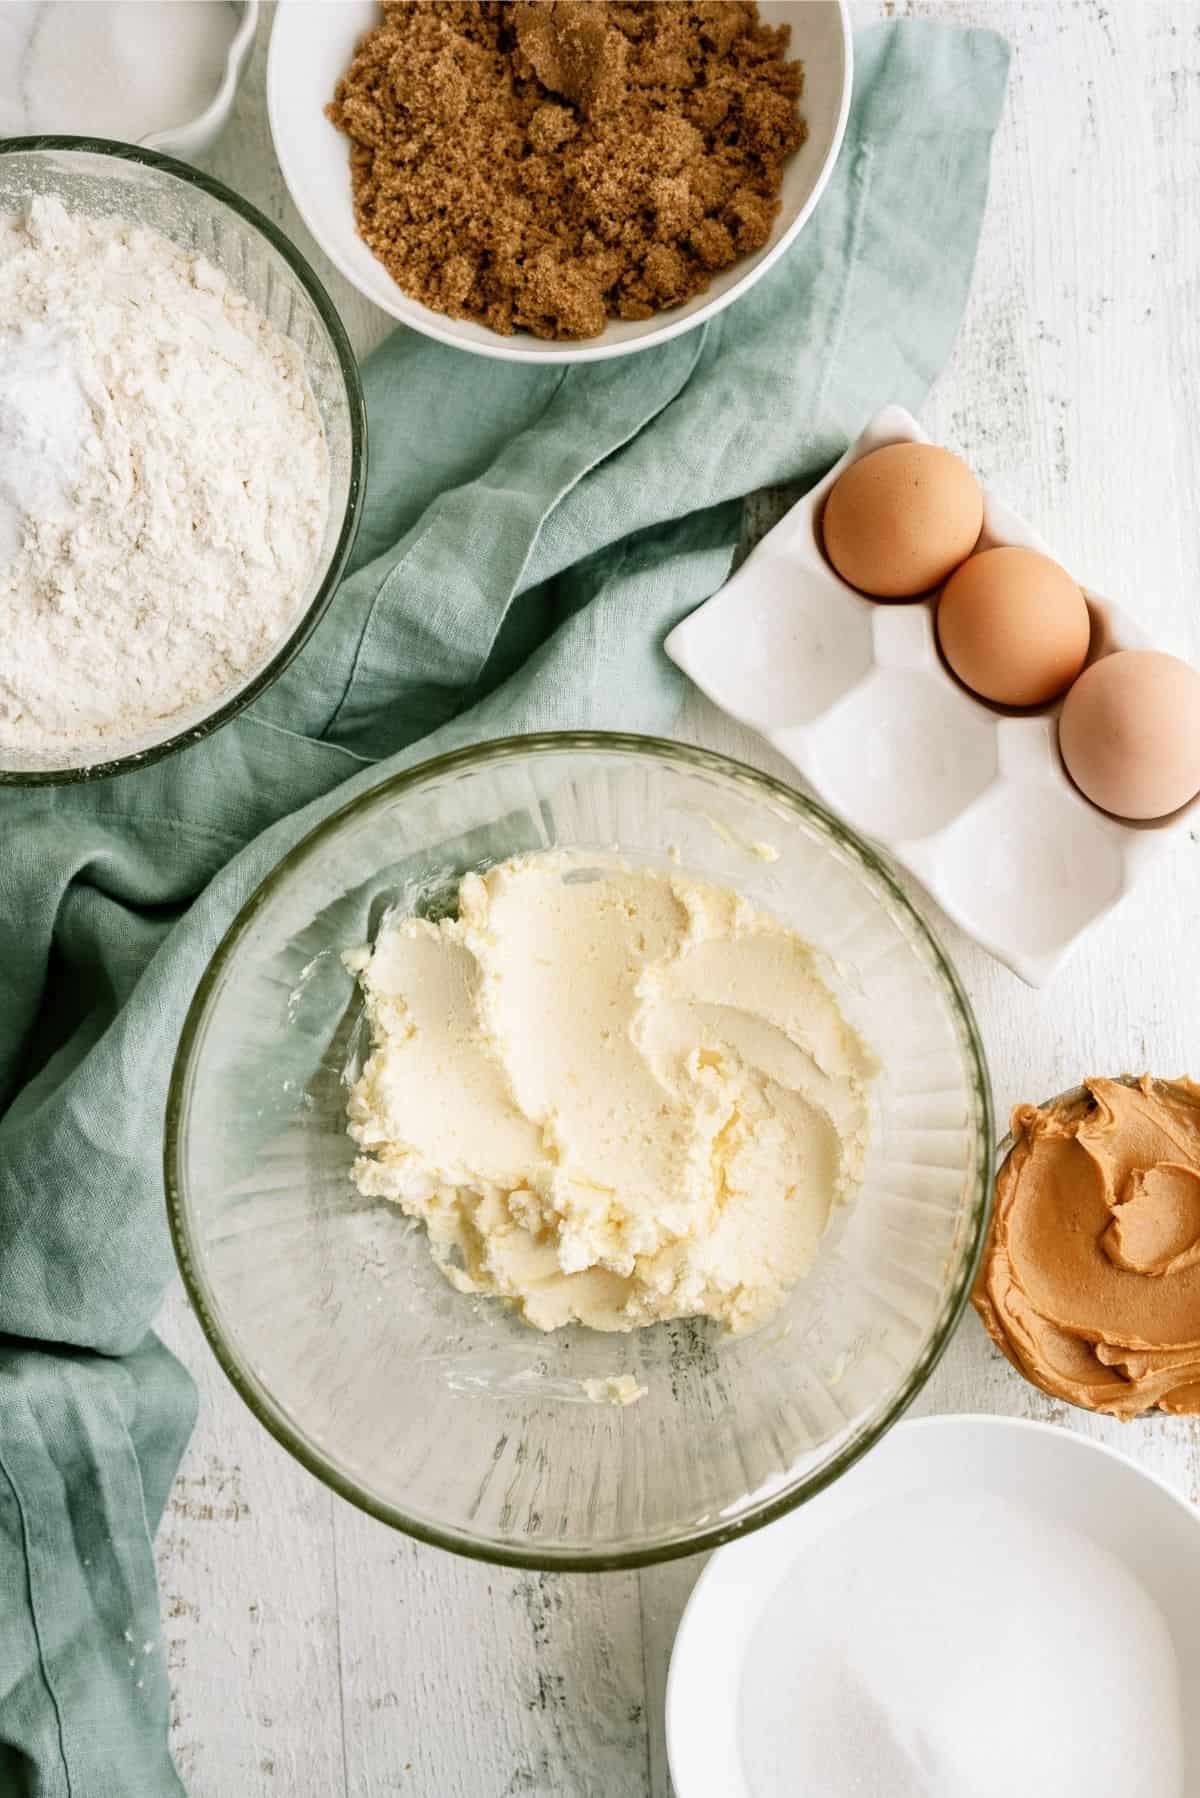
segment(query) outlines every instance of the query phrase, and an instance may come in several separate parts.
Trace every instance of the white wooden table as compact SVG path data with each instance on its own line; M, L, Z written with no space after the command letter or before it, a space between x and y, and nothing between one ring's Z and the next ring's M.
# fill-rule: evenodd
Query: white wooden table
M670 1791L660 1726L664 1681L675 1623L701 1565L697 1559L634 1575L540 1576L478 1566L408 1541L338 1500L300 1469L255 1423L218 1370L178 1293L164 1315L165 1334L200 1383L202 1416L171 1499L159 1542L165 1637L173 1688L172 1747L192 1798L665 1798ZM998 28L1016 51L974 286L957 349L927 406L924 421L1046 533L1081 580L1138 611L1165 648L1200 658L1200 5L1181 0L932 0L912 7L855 0L856 24L902 11ZM1116 916L1096 930L1047 991L1033 993L935 915L979 1014L1000 1112L1097 1071L1200 1072L1200 837L1194 835L1158 864ZM1044 1418L1120 1446L1200 1500L1200 1426L1179 1420L1117 1425L1050 1402L1022 1383L991 1349L969 1315L918 1409L992 1411ZM233 122L209 166L281 223L317 265L362 352L390 327L318 254L286 195L270 145L262 94L267 19ZM753 739L695 699L680 734L786 773Z

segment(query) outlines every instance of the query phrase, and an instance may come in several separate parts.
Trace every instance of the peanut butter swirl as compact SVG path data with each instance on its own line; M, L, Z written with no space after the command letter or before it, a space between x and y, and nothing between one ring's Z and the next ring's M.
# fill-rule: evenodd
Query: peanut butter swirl
M1015 1108L1012 1119L1013 1147L997 1175L994 1218L973 1302L994 1341L1026 1378L1049 1394L1083 1407L1128 1419L1154 1408L1177 1414L1200 1414L1200 1087L1186 1079L1160 1081L1146 1075L1133 1085L1110 1079L1089 1079L1083 1096Z

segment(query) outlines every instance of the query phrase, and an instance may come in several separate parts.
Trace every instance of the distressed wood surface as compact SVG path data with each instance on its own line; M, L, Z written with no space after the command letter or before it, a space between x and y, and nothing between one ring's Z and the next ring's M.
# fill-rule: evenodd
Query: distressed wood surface
M178 1293L164 1315L164 1333L199 1380L203 1411L159 1539L165 1629L173 1687L172 1743L192 1798L517 1798L669 1798L660 1715L670 1643L699 1561L626 1576L544 1577L476 1566L407 1541L331 1497L261 1431L221 1377ZM1136 610L1168 650L1200 656L1196 574L1200 561L1200 210L1200 6L1143 0L1118 4L933 0L912 7L854 0L856 23L906 12L1000 29L1016 52L974 286L956 352L923 414L931 434L957 448L1047 536L1081 579ZM1097 928L1047 992L1032 993L941 919L941 932L977 1006L1002 1116L1016 1099L1052 1093L1089 1072L1197 1070L1196 1010L1200 971L1200 848L1193 837L1156 865L1115 917ZM1122 1446L1200 1503L1200 1426L1177 1420L1121 1426L1052 1404L1019 1382L967 1318L918 1409L1032 1415ZM386 334L388 322L327 266L300 223L275 166L262 99L267 19L231 126L210 165L284 227L317 264L362 352ZM680 734L787 773L755 740L694 699ZM778 511L768 495L752 509L760 530Z

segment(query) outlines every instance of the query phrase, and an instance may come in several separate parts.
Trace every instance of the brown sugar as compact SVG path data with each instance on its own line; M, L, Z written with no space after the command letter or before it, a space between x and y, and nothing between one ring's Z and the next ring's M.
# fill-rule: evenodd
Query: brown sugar
M404 290L437 311L482 322L498 332L528 331L542 338L584 338L601 333L609 319L643 319L694 296L720 270L767 242L777 210L783 163L807 135L796 105L804 83L801 63L786 61L787 31L762 25L756 5L735 0L693 5L686 0L396 0L384 2L382 22L361 41L327 114L350 138L354 206L360 235Z

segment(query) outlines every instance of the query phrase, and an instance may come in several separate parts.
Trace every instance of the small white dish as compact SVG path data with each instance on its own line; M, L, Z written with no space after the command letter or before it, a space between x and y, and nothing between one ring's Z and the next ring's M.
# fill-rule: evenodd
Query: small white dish
M714 277L708 288L686 304L643 321L614 321L596 338L570 343L542 341L526 333L505 337L473 321L455 319L429 309L403 291L357 234L352 204L349 140L324 117L324 110L361 37L381 19L375 0L282 0L275 19L268 58L267 99L274 146L288 189L307 227L336 268L370 300L402 322L438 340L472 352L501 359L547 363L594 361L626 354L666 341L701 324L746 291L775 263L810 218L838 156L848 115L852 83L852 38L845 0L761 0L760 11L767 23L791 25L790 53L807 65L801 109L808 123L808 140L786 165L779 215L767 246Z
M666 1694L666 1734L670 1771L677 1798L751 1798L738 1735L741 1684L748 1646L766 1608L806 1554L819 1553L822 1538L869 1510L922 1496L966 1495L1015 1502L1074 1530L1121 1563L1156 1603L1169 1629L1180 1675L1187 1792L1200 1790L1200 1521L1184 1498L1121 1453L1055 1426L999 1416L963 1416L926 1419L900 1424L850 1472L802 1507L712 1557L691 1595L675 1639ZM802 1785L791 1783L788 1797L811 1798Z
M892 405L879 412L837 466L769 532L726 586L669 634L666 652L715 704L763 736L793 763L816 794L915 875L955 922L1032 987L1045 984L1088 928L1112 910L1200 804L1200 798L1166 819L1138 825L1102 813L1081 795L1063 769L1056 740L1060 702L1032 713L1009 712L976 699L947 671L936 647L933 597L904 603L869 600L841 580L823 555L819 524L826 496L846 466L887 443L930 440L907 411ZM1136 623L1110 602L1085 589L1093 626L1089 660L1148 642ZM987 493L979 548L1015 543L1053 555L1042 538L995 495Z
M226 0L241 17L236 32L230 43L221 82L209 105L194 119L148 135L140 141L143 147L188 160L201 156L211 149L227 124L231 114L239 83L254 43L259 11L259 0Z

